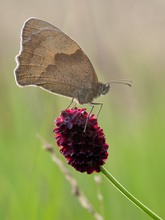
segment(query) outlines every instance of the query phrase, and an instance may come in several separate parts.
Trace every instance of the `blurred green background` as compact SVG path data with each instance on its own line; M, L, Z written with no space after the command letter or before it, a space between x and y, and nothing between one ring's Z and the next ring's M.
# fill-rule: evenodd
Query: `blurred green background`
M109 151L109 157L105 166L124 186L140 200L163 218L165 214L165 97L165 0L148 0L144 1L118 0L74 0L20 1L2 0L0 8L1 15L0 26L0 123L0 219L7 220L37 220L89 219L94 219L78 202L76 198L72 195L70 186L58 168L52 161L50 155L42 149L42 146L36 135L38 133L50 143L54 144L58 157L66 163L58 151L53 135L54 120L69 103L68 99L50 94L38 88L20 88L16 85L13 72L16 65L15 58L19 51L20 43L20 31L25 20L30 17L37 17L55 25L77 41L91 60L100 80L106 82L115 79L130 79L134 82L132 88L119 85L113 85L109 94L96 100L105 103L99 117L99 124L104 129L107 141L110 146ZM97 198L97 186L93 179L94 175L83 174L76 172L73 168L68 166L69 170L77 180L81 188L98 212L102 213L105 219L123 219L146 220L150 218L126 199L103 177L101 187L103 198L101 205ZM88 111L90 106L85 105ZM98 111L96 106L94 113Z

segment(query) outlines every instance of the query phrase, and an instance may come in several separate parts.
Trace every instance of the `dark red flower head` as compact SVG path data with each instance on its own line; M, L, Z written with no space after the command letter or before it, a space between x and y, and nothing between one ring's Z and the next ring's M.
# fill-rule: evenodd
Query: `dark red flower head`
M105 162L108 156L108 151L107 153L108 146L105 141L103 130L98 127L97 119L93 115L88 115L85 108L81 109L76 108L72 109L69 109L62 111L60 117L56 119L55 123L57 127L54 130L57 143L60 147L60 151L65 157L70 165L74 167L77 170L81 172L86 172L90 174L95 171L100 173L100 168ZM87 120L87 126L85 132L84 130L85 124Z

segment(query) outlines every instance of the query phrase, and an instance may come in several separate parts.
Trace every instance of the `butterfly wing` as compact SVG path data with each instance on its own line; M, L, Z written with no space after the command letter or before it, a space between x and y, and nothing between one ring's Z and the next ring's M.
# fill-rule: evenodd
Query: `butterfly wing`
M19 54L17 57L17 66L15 70L15 75L17 83L21 86L26 86L30 85L39 86L51 92L78 99L79 93L86 90L89 91L97 86L98 82L97 76L90 61L76 42L69 37L60 30L52 25L44 21L39 20L34 18L31 18L25 22L22 30L21 43L21 49ZM95 96L92 93L91 96ZM86 100L87 103L90 100Z

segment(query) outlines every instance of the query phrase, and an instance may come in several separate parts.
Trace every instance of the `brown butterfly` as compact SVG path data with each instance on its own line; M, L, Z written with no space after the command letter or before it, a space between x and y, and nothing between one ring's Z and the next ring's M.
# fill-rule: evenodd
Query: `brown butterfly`
M99 82L95 71L90 61L77 43L72 39L65 34L60 30L52 25L44 21L34 18L29 18L25 23L22 29L21 40L21 47L20 52L16 59L17 61L17 66L15 70L15 74L16 82L21 86L38 86L51 92L57 94L69 97L77 100L81 104L88 103L92 103L93 100L102 94L105 95L109 91L110 87L110 83L116 82L118 83L125 84L130 86L129 82L125 80L125 82L121 80L117 81L112 81L105 84Z

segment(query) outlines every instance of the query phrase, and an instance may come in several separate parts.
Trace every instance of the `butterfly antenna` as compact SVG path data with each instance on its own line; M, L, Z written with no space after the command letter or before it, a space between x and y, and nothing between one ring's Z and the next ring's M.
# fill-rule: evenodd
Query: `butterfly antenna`
M121 79L119 80L113 80L108 82L108 84L114 83L119 84L123 84L131 87L132 85L132 81L131 80Z

